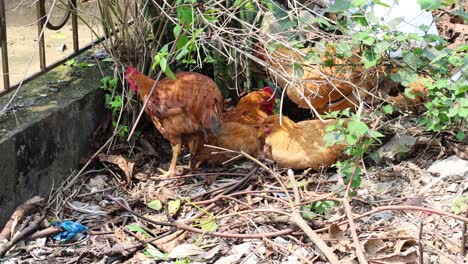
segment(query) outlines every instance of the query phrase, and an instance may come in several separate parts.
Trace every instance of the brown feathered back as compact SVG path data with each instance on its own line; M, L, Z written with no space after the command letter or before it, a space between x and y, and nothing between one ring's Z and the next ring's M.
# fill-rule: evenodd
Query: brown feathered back
M146 110L152 119L156 118L160 124L156 125L163 135L168 133L173 134L190 134L199 131L206 135L209 129L214 134L218 134L222 126L221 114L222 110L222 96L220 91L212 79L199 73L189 72L179 72L175 74L176 80L165 78L159 81L148 103ZM126 77L128 81L139 87L138 92L143 102L145 101L155 81L139 72L134 72ZM182 115L174 110L180 110L184 113ZM172 119L178 122L168 122Z
M303 169L312 168L315 170L319 170L334 163L341 155L345 145L334 145L327 148L324 137L328 126L336 123L336 120L328 120L325 122L318 120L307 120L296 123L285 116L282 117L282 125L280 125L279 119L279 115L275 115L267 118L260 128L260 136L265 137L265 143L269 148L270 151L266 153L269 158L275 160L279 165L294 169Z
M165 78L157 83L150 78L142 74L132 67L128 67L125 73L125 77L131 89L138 92L140 97L144 102L148 101L145 111L149 115L155 126L167 140L171 143L172 149L172 158L168 171L163 173L162 177L171 176L175 176L177 173L176 163L181 151L182 144L186 141L192 155L196 153L203 144L203 139L207 139L210 133L218 135L222 128L222 96L220 91L213 80L208 77L198 73L188 72L180 72L175 74L175 80Z
M237 122L246 125L250 125L257 126L269 115L273 113L273 109L275 105L275 99L272 93L262 90L258 91L251 92L241 98L234 109L228 112L223 113L223 122Z

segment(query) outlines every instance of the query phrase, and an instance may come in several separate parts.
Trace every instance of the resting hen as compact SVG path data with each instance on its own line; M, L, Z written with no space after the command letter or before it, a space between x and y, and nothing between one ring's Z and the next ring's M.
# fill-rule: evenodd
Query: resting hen
M267 86L263 90L251 92L241 98L233 110L223 113L223 119L224 125L220 134L216 137L211 135L206 142L206 144L236 151L243 151L253 156L260 155L261 143L257 135L259 125L267 117L272 114L275 106L275 100L272 89ZM209 147L199 146L200 151L196 155L194 161L197 167L206 162L210 165L218 165L234 157L233 153L228 153Z
M245 125L249 125L258 126L267 116L272 114L275 106L275 97L273 96L273 92L270 87L266 86L263 90L255 91L249 93L241 98L233 110L223 113L223 122L237 122Z
M310 109L314 107L319 114L331 111L341 110L346 108L350 108L354 109L356 105L354 95L359 93L358 87L370 90L377 86L378 82L378 75L384 68L378 68L366 70L361 66L360 58L357 56L353 56L347 60L339 59L332 47L328 47L326 52L320 56L321 62L330 66L317 65L315 62L306 60L305 57L308 53L320 54L321 52L313 48L307 48L299 50L291 50L285 47L279 47L269 54L259 46L257 56L268 64L268 73L272 79L277 82L279 86L286 90L287 96L300 107Z
M258 137L258 130L254 127L250 125L246 125L235 122L228 122L223 124L223 129L218 136L210 136L208 139L206 144L236 151L243 151L252 156L257 157L261 152L261 143ZM233 158L238 154L209 147L203 147L196 155L194 160L197 169L201 164L206 163L209 165L218 165Z
M172 146L172 158L169 169L163 176L173 176L177 174L176 166L178 157L180 153L183 139L187 139L188 146L191 154L194 154L199 146L209 134L218 135L222 128L222 96L220 91L214 81L208 77L198 73L190 72L180 72L175 74L176 80L165 78L158 82L152 94L149 94L155 81L134 69L130 67L125 71L125 77L131 89L139 94L140 99L144 102L149 97L149 101L145 110L150 117L155 126L160 132L164 138L168 140Z
M259 136L265 138L266 152L266 156L277 162L278 165L294 169L304 169L311 168L315 170L320 170L320 168L328 166L336 162L343 152L344 145L334 145L329 147L325 147L326 143L323 136L326 134L326 129L328 125L336 124L337 120L328 120L324 123L319 120L308 120L295 123L286 116L282 116L282 124L280 125L279 115L274 115L265 119L264 123L260 126Z

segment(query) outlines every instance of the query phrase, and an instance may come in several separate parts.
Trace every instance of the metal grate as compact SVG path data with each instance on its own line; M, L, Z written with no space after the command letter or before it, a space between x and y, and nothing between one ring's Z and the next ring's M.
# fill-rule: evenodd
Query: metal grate
M40 70L26 77L22 82L23 84L34 79L43 74L60 65L83 52L89 49L94 45L104 39L103 37L82 47L79 46L77 4L77 0L68 0L66 12L58 24L55 25L48 21L45 6L45 0L38 0L35 4L36 6L38 38L39 44L38 48L39 54L39 58ZM45 26L48 29L56 31L61 29L66 25L71 16L72 27L73 47L73 53L64 58L47 65L47 61L45 49L45 41L44 34L41 34ZM5 4L5 0L0 0L0 43L3 72L3 90L0 89L0 96L5 94L17 88L21 82L11 85L10 81L8 56L7 37L7 29Z

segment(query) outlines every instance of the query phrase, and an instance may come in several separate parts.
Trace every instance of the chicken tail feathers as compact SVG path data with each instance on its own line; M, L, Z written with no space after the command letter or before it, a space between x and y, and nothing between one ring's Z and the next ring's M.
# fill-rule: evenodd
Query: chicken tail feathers
M216 116L212 116L210 120L211 128L211 132L216 136L220 134L222 130L223 125L222 120L218 115L217 113Z

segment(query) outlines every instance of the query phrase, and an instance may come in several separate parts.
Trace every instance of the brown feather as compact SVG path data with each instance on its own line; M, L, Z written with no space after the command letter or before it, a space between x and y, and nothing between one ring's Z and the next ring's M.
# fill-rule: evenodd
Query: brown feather
M328 126L336 123L336 120L327 120L325 123L319 120L308 120L295 123L284 115L280 126L279 115L275 115L267 118L259 130L265 138L265 144L269 146L270 150L267 156L276 161L278 165L294 169L303 169L312 168L315 170L331 165L342 155L344 145L334 145L326 148L324 137Z
M199 140L199 136L203 135L205 136L209 133L219 133L222 126L221 111L222 113L222 96L220 91L212 79L199 73L189 72L179 72L175 74L176 80L165 78L158 82L151 96L149 94L155 81L152 79L140 73L131 74L127 79L135 83L139 88L139 95L143 103L149 95L150 97L149 101L145 110L157 128L166 139L172 143L175 142L183 137L189 140ZM199 143L189 143L192 147L200 145Z

